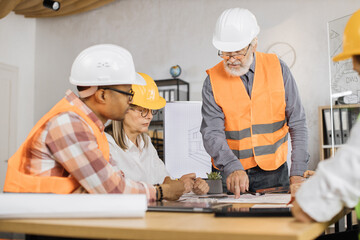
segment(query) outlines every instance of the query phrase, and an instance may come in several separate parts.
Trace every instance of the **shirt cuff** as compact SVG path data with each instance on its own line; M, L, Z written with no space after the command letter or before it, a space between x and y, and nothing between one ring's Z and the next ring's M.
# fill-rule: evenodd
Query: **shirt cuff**
M241 163L237 158L236 160L234 160L230 162L224 166L224 173L226 177L226 178L233 172L239 170L244 170L244 169Z
M305 151L304 150L298 151L300 150L296 151L295 150L292 152L291 159L292 159L290 172L290 176L303 176L303 174L308 168L308 164L310 155Z
M146 192L146 196L148 200L148 202L156 201L156 188L153 186L140 181L140 182L143 186Z
M322 186L318 178L321 176L313 176L303 184L296 194L296 200L304 212L308 214L311 217L318 222L325 222L331 220L337 213L341 211L342 207L343 207L340 200L333 196L327 196L321 193L325 190L320 190L325 186Z

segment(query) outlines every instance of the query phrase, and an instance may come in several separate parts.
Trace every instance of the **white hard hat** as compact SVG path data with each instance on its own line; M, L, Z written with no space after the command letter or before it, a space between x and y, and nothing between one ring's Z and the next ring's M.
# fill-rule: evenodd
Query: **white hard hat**
M84 50L77 56L72 66L70 78L70 83L71 83L77 86L100 86L113 85L132 84L145 85L146 83L142 76L136 73L132 56L129 51L119 46L110 44L102 44L98 45L95 45Z
M249 10L240 8L232 8L224 11L220 16L217 21L215 29L213 36L213 45L219 50L225 52L232 52L240 50L244 48L251 43L251 42L258 34L260 30L255 17Z

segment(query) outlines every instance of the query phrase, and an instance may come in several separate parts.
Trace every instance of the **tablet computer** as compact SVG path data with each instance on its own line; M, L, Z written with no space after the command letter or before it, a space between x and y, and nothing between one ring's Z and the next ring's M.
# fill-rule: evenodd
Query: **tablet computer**
M239 207L229 206L225 206L215 210L215 217L290 217L292 216L291 212L291 208L287 207L283 207L275 208L274 207L268 208L259 208Z

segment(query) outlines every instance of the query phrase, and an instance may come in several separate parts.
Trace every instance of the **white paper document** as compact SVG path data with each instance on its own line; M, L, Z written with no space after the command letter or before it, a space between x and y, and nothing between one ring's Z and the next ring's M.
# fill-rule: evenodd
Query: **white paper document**
M252 208L288 208L294 206L291 204L256 204L251 207Z
M256 196L251 194L242 194L239 199L234 199L234 195L218 194L213 194L197 195L193 193L187 193L182 196L178 201L195 202L228 203L245 203L268 204L288 204L291 198L291 194L282 194L278 193L274 194L268 194L260 195ZM280 205L273 205L276 206L282 206Z
M218 199L219 204L220 203L277 203L282 204L280 203L286 204L290 201L291 197L291 194L266 194L258 196L253 195L249 194L243 194L237 199L234 198L234 195L230 195L228 198L224 198Z
M27 193L23 194L11 193L0 194L0 218L101 218L106 217L108 218L129 217L133 218L138 217L144 217L147 209L147 202L146 195L140 194L70 194L66 195L58 194L37 194Z
M171 177L180 178L182 175L194 172L196 176L204 178L207 177L206 173L211 173L211 158L207 153L204 148L200 131L200 127L202 119L201 110L202 103L197 101L181 101L179 102L167 103L165 107L164 129L165 137L164 147L165 159L165 165Z

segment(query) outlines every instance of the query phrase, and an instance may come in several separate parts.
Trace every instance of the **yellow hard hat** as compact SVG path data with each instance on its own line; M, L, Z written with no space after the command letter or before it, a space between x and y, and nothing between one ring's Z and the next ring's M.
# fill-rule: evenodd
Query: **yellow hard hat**
M148 75L143 73L139 73L145 80L146 81L146 85L138 85L132 84L132 88L135 93L134 95L132 104L145 108L152 109L159 109L163 108L166 104L166 100L162 97L159 94L159 92L156 84L154 80Z
M360 9L354 13L350 18L346 25L344 32L343 39L343 52L337 55L332 59L335 61L339 61L347 59L353 56L354 55L360 55Z

